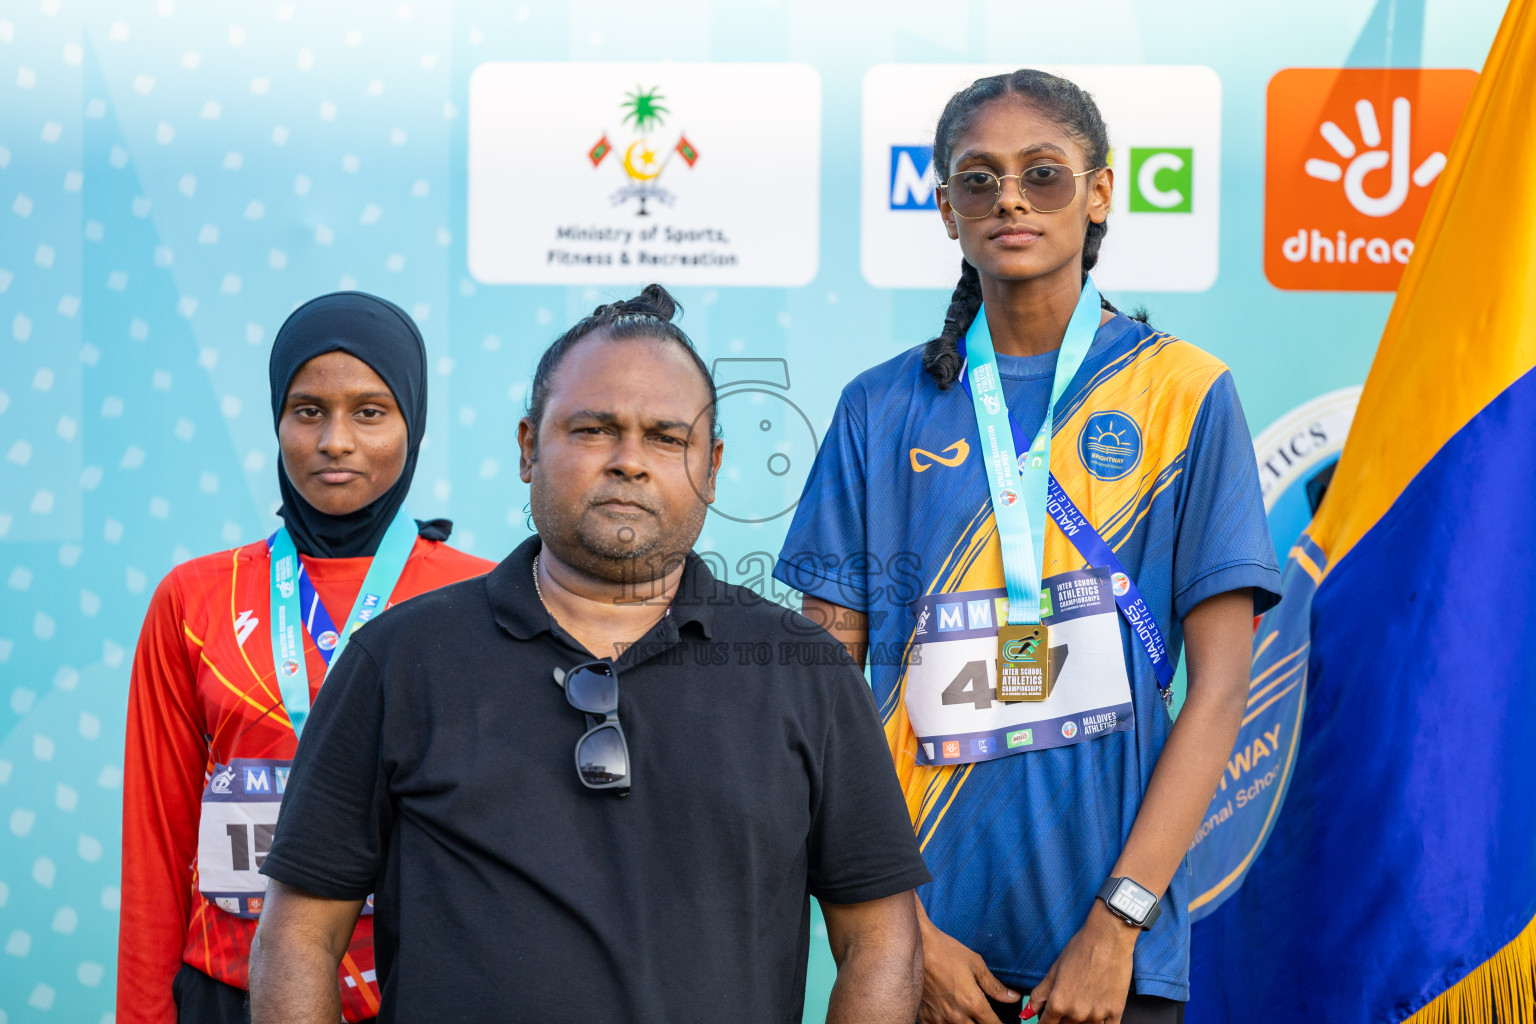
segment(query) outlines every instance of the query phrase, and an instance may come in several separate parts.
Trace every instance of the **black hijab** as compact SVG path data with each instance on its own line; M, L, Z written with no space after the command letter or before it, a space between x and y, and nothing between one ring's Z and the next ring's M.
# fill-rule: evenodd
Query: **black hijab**
M410 317L398 305L362 292L335 292L307 301L290 315L275 338L269 364L274 429L278 426L291 381L307 361L330 352L342 350L369 365L389 387L405 420L408 432L408 451L400 477L384 494L357 511L338 516L322 513L305 500L291 482L279 454L278 473L282 505L279 511L299 553L318 558L372 557L410 489L427 415L426 351L421 333ZM446 540L452 528L448 520L417 521L420 535L431 540Z

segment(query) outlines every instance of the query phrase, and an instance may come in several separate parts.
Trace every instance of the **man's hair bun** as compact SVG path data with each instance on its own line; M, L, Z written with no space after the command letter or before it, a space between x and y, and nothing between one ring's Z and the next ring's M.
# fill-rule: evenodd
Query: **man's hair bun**
M602 322L612 322L623 316L640 317L653 317L670 323L682 312L681 306L661 284L652 284L645 287L640 294L631 298L599 306L593 311L592 319Z

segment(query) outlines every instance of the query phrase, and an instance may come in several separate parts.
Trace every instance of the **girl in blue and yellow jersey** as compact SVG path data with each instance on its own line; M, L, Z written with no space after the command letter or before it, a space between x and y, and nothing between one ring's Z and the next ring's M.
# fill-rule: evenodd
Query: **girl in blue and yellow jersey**
M1227 368L1194 346L1119 313L1100 297L1089 276L1105 234L1113 187L1106 127L1092 99L1073 83L1035 70L979 80L952 98L938 123L933 153L940 213L964 260L940 336L860 375L844 391L775 570L870 670L888 737L933 882L921 889L925 963L922 1021L995 1023L1027 1014L1055 1023L1180 1021L1188 995L1189 877L1184 856L1214 792L1245 712L1253 615L1275 602L1280 584L1246 424ZM1188 650L1188 697L1175 724L1167 691L1181 647Z
M271 537L183 563L164 578L150 603L132 667L126 740L117 1022L121 1024L236 1024L250 1019L248 961L267 881L260 875L303 720L330 666L359 622L420 593L489 571L493 564L449 547L447 520L415 521L403 510L426 425L426 353L419 330L403 309L369 294L346 292L321 296L295 309L276 336L269 365L273 412L281 453L278 470L284 524ZM381 1004L373 958L373 918L365 914L354 931L337 978L346 1022L372 1019Z

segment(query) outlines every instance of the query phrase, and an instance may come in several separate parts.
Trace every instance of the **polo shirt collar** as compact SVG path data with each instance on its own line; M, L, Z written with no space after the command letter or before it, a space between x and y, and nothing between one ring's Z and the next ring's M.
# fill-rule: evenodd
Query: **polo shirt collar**
M532 565L542 546L540 538L536 535L527 539L504 558L487 576L487 591L495 621L511 635L521 640L532 640L541 633L553 631L554 621L535 590L532 574ZM692 623L707 639L712 636L715 601L722 588L702 559L690 551L686 558L681 580L668 616L672 629L680 630Z

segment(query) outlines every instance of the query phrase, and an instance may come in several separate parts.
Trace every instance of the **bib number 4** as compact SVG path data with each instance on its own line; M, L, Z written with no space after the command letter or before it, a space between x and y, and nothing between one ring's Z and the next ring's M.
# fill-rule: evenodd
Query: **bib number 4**
M959 672L941 693L941 703L946 706L970 704L977 710L988 710L998 699L996 687L992 684L989 661L979 660L965 663ZM1069 645L1063 645L1051 649L1050 666L1052 686L1060 675L1069 654Z
M972 661L965 664L950 684L942 691L941 700L945 706L971 704L978 710L985 710L991 707L997 696L996 688L991 685L987 661Z

